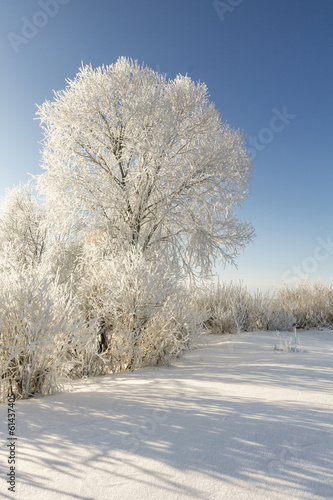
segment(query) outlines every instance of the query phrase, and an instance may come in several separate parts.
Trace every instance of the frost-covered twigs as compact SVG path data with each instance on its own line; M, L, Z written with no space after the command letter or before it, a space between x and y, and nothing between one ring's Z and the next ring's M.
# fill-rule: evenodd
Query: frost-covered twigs
M274 346L274 350L285 352L302 352L305 350L304 349L301 345L301 343L299 337L297 336L296 327L294 327L294 330L292 335L290 335L288 339L281 340L280 333L278 330L276 333L279 343Z

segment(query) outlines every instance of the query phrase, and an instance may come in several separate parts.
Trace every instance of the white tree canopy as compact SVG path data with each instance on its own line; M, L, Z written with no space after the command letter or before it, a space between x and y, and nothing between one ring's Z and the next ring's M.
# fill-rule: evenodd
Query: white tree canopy
M186 272L198 271L203 275L209 274L217 260L233 262L241 249L252 240L253 230L249 223L239 221L233 212L245 199L252 166L240 133L221 121L219 114L209 99L206 86L181 75L170 81L156 72L129 59L122 57L114 64L93 69L90 65L82 66L74 80L68 80L66 89L55 93L53 102L46 101L37 111L44 133L42 172L37 182L58 228L66 232L66 227L80 229L88 225L104 231L112 248L117 250L135 244L149 256L159 250L168 258L178 261Z

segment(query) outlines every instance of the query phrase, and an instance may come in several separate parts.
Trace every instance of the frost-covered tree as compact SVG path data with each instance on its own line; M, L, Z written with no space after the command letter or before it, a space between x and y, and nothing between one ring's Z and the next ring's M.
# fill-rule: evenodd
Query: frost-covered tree
M40 263L46 248L47 229L45 223L45 212L44 208L37 200L33 193L33 186L31 182L26 183L7 191L0 208L0 260L4 266L8 256L12 262L16 261L17 265L23 266L24 268L33 267Z
M46 101L36 112L44 129L43 172L38 181L49 208L49 214L54 216L53 226L66 233L68 227L75 228L76 234L88 225L105 234L111 248L118 252L133 245L139 248L148 256L160 252L171 262L179 262L184 271L208 276L217 260L233 262L241 249L252 240L253 230L249 223L238 221L233 208L240 206L247 194L247 186L252 167L240 133L221 121L219 114L209 99L206 85L192 81L187 75L168 80L162 75L123 56L114 64L93 69L90 65L82 66L74 80L68 80L66 89L55 93L53 102Z

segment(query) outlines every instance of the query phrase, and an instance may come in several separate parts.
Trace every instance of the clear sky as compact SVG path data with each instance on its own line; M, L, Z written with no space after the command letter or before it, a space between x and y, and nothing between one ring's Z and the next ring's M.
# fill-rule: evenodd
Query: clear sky
M221 0L215 4L210 0L0 0L0 45L1 78L0 107L1 174L0 195L4 195L6 188L28 180L28 173L39 174L41 129L34 119L37 105L52 97L52 91L65 88L65 79L74 77L82 61L96 66L114 63L119 56L126 56L144 63L172 78L181 73L206 83L211 96L224 121L248 135L247 142L254 164L249 197L238 215L253 224L257 235L254 241L237 260L238 270L228 266L226 270L219 269L220 280L243 281L250 289L276 287L282 279L291 282L307 275L310 281L321 280L325 285L333 281L333 177L332 146L333 76L332 59L333 37L333 1L326 0Z

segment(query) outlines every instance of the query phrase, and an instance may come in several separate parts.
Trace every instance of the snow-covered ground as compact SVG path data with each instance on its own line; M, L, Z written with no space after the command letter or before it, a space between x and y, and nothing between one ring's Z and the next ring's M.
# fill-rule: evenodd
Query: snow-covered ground
M199 349L188 353L171 367L152 368L76 382L70 392L17 402L17 477L15 494L8 491L5 476L8 471L6 446L7 432L7 405L0 405L1 451L0 498L36 499L204 499L333 499L333 442L332 438L333 368L333 331L301 331L299 335L304 352L279 352L272 349L277 342L274 332L241 333L231 336L205 336ZM291 334L281 334L283 339Z

